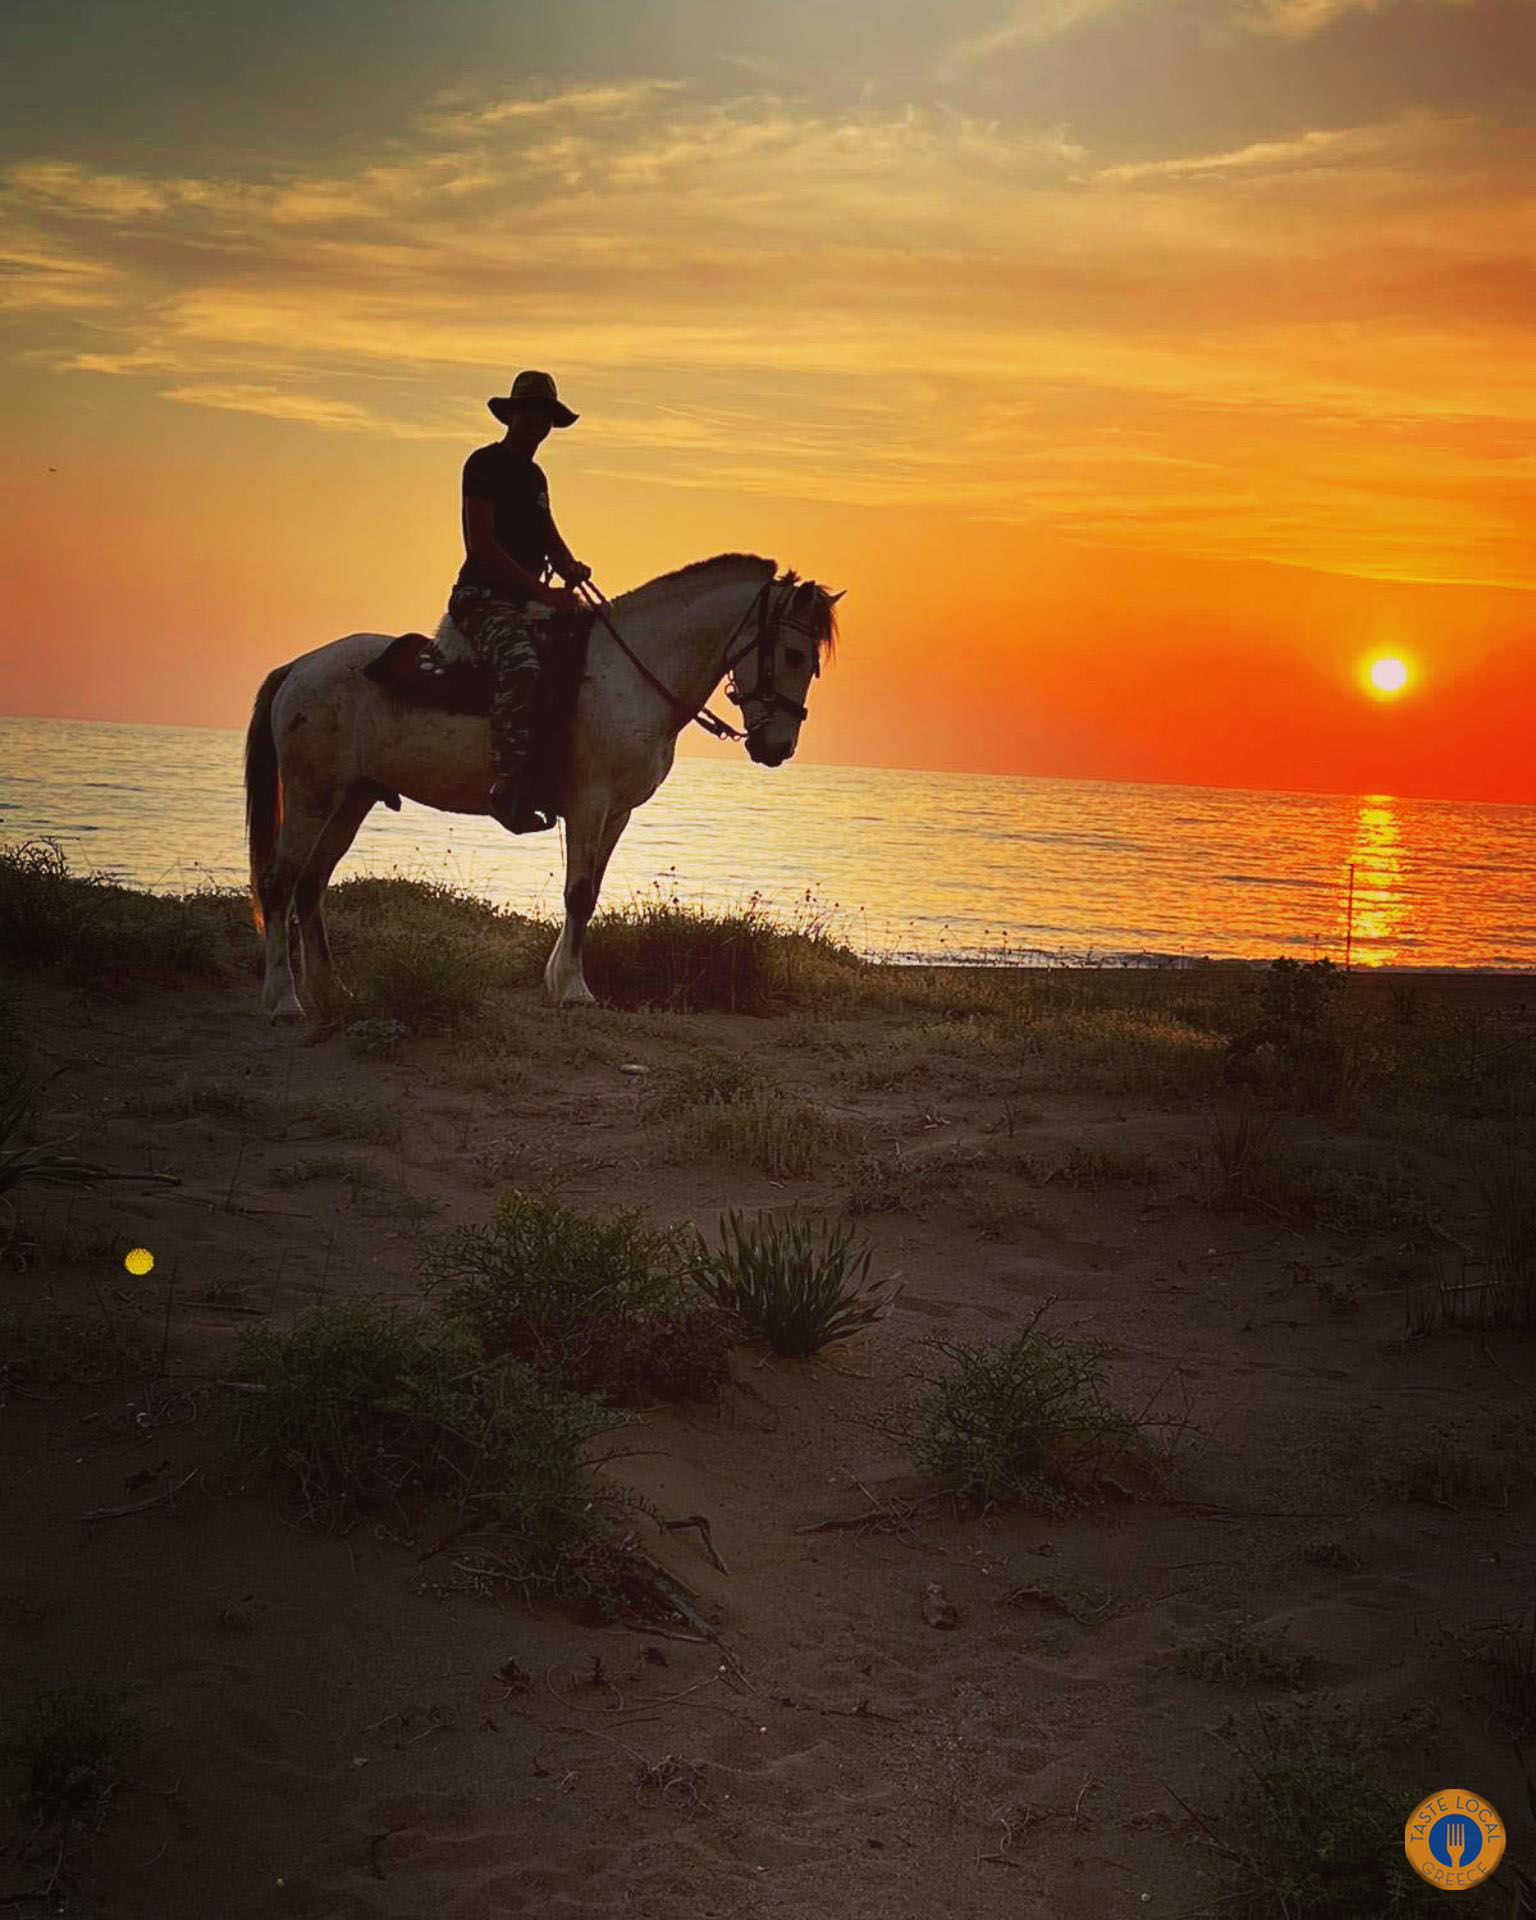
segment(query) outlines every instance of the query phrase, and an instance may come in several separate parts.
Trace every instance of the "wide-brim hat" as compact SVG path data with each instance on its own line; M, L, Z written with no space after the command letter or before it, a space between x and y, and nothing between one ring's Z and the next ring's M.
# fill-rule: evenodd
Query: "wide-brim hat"
M560 401L554 379L546 371L526 370L517 374L507 395L491 397L487 403L489 410L503 424L510 424L509 415L514 407L541 406L549 408L552 426L559 428L570 427L580 416Z

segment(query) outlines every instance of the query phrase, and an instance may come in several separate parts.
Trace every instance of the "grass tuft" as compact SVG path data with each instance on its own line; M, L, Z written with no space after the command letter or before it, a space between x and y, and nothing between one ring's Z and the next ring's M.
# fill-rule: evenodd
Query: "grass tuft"
M937 1340L924 1343L948 1370L919 1378L921 1391L880 1423L881 1430L908 1446L921 1469L945 1478L960 1497L976 1503L1056 1512L1096 1495L1103 1468L1132 1450L1140 1427L1107 1401L1101 1347L1072 1344L1038 1331L1039 1314L1028 1328L1006 1344L993 1347Z
M755 896L742 910L707 914L657 890L625 907L601 914L589 937L587 973L596 994L619 1005L761 1014L820 997L829 990L854 991L867 969L833 931L827 918L808 899L788 925L773 922Z
M97 1683L81 1683L39 1695L30 1703L3 1742L4 1751L23 1768L23 1797L30 1808L43 1820L99 1810L121 1777L143 1734L140 1719L127 1705L124 1691Z
M846 1158L856 1144L851 1128L814 1105L788 1098L772 1088L757 1087L727 1099L709 1098L677 1111L669 1124L670 1153L685 1161L710 1161L755 1167L775 1179L812 1178Z
M1214 1837L1234 1863L1234 1910L1249 1920L1405 1920L1406 1916L1440 1914L1442 1898L1413 1872L1403 1856L1403 1825L1423 1789L1387 1779L1359 1737L1339 1728L1300 1723L1271 1733L1265 1752L1243 1755L1247 1773Z
M1318 1669L1316 1660L1257 1630L1252 1623L1238 1621L1217 1626L1202 1639L1181 1649L1176 1661L1181 1671L1206 1683L1246 1689L1262 1688L1292 1691L1306 1686Z
M513 1356L560 1385L626 1404L650 1397L679 1400L712 1400L728 1378L727 1323L687 1283L689 1250L678 1232L650 1227L637 1212L600 1219L515 1191L504 1198L490 1224L454 1231L430 1252L429 1280L443 1290L443 1310L467 1323L488 1354Z
M782 1357L807 1357L868 1327L887 1313L894 1297L888 1285L868 1283L871 1249L856 1247L851 1228L762 1213L751 1224L733 1210L720 1220L718 1249L699 1239L696 1280L717 1308L739 1320L751 1336L765 1340Z
M236 1450L286 1484L311 1523L336 1528L370 1512L438 1502L540 1541L587 1530L594 1494L586 1456L588 1444L622 1422L590 1397L565 1392L509 1358L486 1360L470 1330L430 1314L408 1317L378 1306L353 1304L318 1308L288 1332L256 1328L241 1334L236 1360L244 1382L261 1390L237 1397L233 1433Z

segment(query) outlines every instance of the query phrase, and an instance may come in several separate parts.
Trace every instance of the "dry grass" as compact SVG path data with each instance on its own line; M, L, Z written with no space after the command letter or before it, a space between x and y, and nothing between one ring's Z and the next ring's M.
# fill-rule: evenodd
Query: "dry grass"
M809 1179L839 1172L860 1145L859 1132L849 1123L829 1115L820 1108L765 1088L756 1088L729 1099L705 1099L677 1111L665 1125L667 1154L681 1162L708 1162L753 1167L777 1179Z

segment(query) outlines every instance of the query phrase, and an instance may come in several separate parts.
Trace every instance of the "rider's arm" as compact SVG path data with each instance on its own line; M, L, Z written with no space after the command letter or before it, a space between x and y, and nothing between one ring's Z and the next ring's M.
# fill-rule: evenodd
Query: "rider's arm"
M468 554L483 571L520 596L559 606L566 603L508 554L495 539L494 508L491 501L465 494L464 503L465 531Z
M573 575L578 575L582 581L590 577L590 570L575 558L568 544L560 533L551 513L548 520L549 536L549 553L555 569L567 583L574 585Z

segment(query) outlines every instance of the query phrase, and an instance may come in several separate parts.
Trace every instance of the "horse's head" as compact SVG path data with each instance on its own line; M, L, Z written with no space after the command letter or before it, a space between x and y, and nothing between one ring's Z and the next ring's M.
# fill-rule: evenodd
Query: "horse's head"
M743 713L748 754L758 765L777 766L794 756L810 684L832 652L836 641L836 603L843 593L831 593L813 581L800 581L792 571L765 584L753 635L732 661L731 695Z

